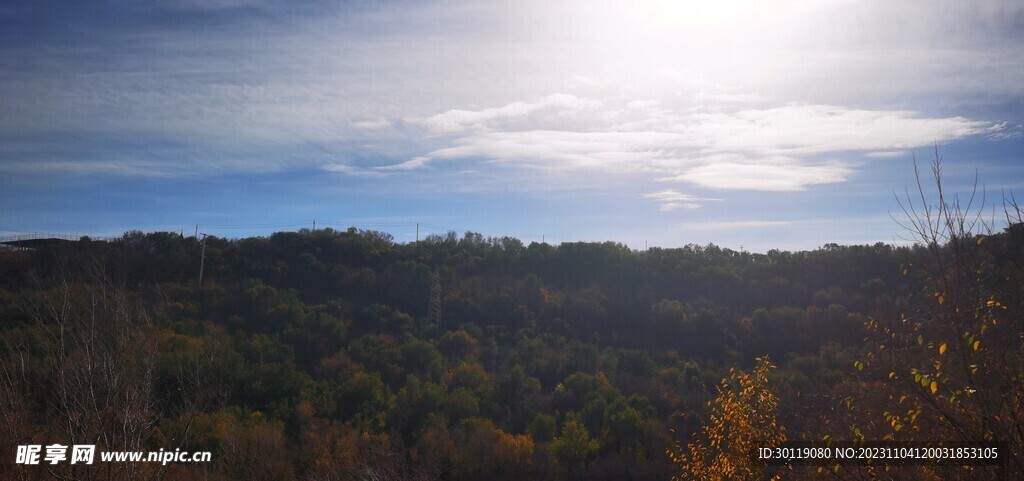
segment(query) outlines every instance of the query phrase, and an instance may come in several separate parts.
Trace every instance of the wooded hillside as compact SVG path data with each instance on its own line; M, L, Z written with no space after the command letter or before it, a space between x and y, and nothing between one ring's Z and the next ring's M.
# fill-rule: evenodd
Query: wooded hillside
M778 396L778 420L791 439L930 439L999 439L1021 447L1021 338L1024 303L1024 230L1019 226L989 237L971 236L934 249L828 245L810 252L743 253L711 245L637 251L615 243L524 244L516 239L450 234L399 245L387 234L353 229L281 232L266 238L207 238L203 285L198 286L201 241L171 233L129 232L113 243L79 240L30 251L0 253L1 445L95 442L101 449L210 450L213 463L185 465L110 464L101 469L63 464L49 469L79 479L586 479L591 480L668 479L680 471L665 452L677 441L686 443L705 421L706 405L731 368L749 369L764 355L779 367L770 373L770 387ZM440 322L427 321L434 272L440 284ZM4 479L35 479L39 466L3 467Z

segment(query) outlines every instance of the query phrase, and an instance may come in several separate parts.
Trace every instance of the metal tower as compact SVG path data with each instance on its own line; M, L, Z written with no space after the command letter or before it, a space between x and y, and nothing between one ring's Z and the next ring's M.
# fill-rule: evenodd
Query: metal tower
M441 317L440 312L442 295L441 290L439 272L436 270L430 274L430 297L428 311L428 323L436 323L439 329L441 325Z

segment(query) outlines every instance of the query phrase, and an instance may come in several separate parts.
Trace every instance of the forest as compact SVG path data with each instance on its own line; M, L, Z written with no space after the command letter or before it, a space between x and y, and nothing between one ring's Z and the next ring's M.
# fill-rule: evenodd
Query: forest
M404 245L377 231L319 229L237 239L135 231L109 242L83 239L0 253L0 433L2 479L425 480L914 479L1007 479L1021 475L1024 440L1024 225L1018 219L999 231L975 235L958 205L940 203L934 211L918 211L915 245L826 245L812 251L751 253L707 245L635 250L614 242L545 244L451 232ZM1000 442L1004 460L1000 466L768 467L750 460L749 446L776 444L784 440ZM81 442L106 450L211 451L209 463L120 463L30 466L11 463L15 445Z

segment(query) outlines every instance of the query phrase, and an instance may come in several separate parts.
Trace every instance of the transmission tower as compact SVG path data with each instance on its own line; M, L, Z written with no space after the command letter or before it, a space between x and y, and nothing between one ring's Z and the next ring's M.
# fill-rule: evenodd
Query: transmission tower
M439 272L436 270L430 274L430 295L428 311L428 323L436 323L439 329L441 325L440 307L441 309L441 290Z
M203 236L202 241L202 247L201 262L200 267L198 284L201 286L203 281L203 277L205 261L206 239L209 234L202 233Z

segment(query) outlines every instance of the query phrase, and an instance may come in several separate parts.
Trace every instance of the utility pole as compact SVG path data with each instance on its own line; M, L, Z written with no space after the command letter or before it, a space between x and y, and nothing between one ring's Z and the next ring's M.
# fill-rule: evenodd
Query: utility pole
M204 269L205 259L206 238L208 234L203 233L202 244L202 249L200 270L199 277L199 286L202 285Z
M419 223L416 223L416 243L420 242L419 241Z
M195 228L195 233L194 238L198 238L198 225L196 225Z
M316 229L316 222L314 218L313 223L313 225L312 229L315 233Z

